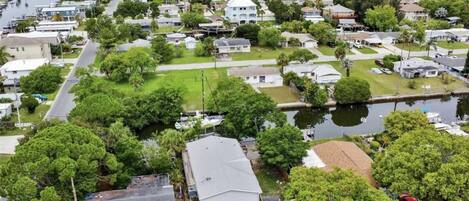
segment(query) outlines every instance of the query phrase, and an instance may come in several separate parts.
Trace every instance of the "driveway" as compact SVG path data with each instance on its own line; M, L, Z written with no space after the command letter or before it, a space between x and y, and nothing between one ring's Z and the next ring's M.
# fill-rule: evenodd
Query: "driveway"
M111 0L107 6L104 12L106 15L110 16L114 15L113 14L117 9L118 4L123 0Z
M75 107L74 99L74 94L70 93L70 89L77 83L80 81L76 76L76 72L77 68L83 67L87 67L94 62L97 52L97 45L90 40L89 40L83 49L81 54L76 63L73 67L70 73L62 85L50 109L44 118L48 120L54 119L58 119L66 122L69 112Z

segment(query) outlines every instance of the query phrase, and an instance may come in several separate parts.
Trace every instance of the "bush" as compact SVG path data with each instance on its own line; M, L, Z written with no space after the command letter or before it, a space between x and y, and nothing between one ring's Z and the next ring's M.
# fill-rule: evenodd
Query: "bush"
M20 86L23 92L28 93L51 93L55 91L59 86L62 83L63 79L61 75L61 69L57 67L48 64L43 66L42 66L33 71L27 76L20 78Z
M445 72L445 74L444 72L441 76L441 79L443 84L447 85L455 81L449 74Z
M359 103L366 102L371 96L370 86L368 82L365 80L359 78L351 77L346 77L348 78L343 78L338 81L335 86L334 96L336 100L339 104L346 104Z
M417 82L414 80L409 80L407 83L407 87L411 89L416 89L417 87Z
M264 46L274 48L275 48L278 46L282 39L281 33L278 29L274 28L264 28L266 29L261 29L258 34L259 45Z
M384 66L384 67L388 69L393 70L394 66L393 62L399 61L401 60L401 56L399 55L394 55L391 54L384 56L383 60Z
M27 109L28 113L30 113L30 114L34 113L37 106L39 106L39 102L33 97L29 95L26 95L22 96L21 105L21 107Z
M175 49L175 53L174 51L175 58L182 58L184 56L184 52L183 47L176 47Z

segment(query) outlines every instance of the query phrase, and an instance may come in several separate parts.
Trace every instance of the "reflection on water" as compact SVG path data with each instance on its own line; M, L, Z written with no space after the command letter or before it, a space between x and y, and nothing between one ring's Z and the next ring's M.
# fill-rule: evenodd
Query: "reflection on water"
M285 111L289 122L297 126L302 129L312 128L315 132L316 138L338 137L347 134L366 134L379 132L383 130L383 118L393 111L398 110L424 109L428 111L440 113L443 121L447 123L460 120L465 120L469 118L469 96L463 97L445 97L440 99L420 100L412 100L403 102L383 103L363 105L344 106L340 106L333 108L319 110L306 108L297 110Z

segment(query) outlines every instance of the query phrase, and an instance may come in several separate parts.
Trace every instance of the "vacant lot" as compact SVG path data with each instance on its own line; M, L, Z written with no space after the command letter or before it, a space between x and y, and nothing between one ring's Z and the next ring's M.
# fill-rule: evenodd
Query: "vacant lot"
M275 87L263 88L259 88L259 90L269 96L277 103L283 103L298 102L298 95L294 93L293 92L290 88L291 87L284 86L280 86L282 87Z
M214 62L214 57L208 56L210 57L202 57L196 56L194 50L190 50L185 48L183 48L183 56L180 58L175 58L172 60L171 60L169 64L184 64L197 63L201 63Z

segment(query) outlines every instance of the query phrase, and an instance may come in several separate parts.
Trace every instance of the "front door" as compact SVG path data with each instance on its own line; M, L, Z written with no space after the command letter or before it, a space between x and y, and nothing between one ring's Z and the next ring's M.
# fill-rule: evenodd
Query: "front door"
M261 83L265 83L265 76L259 76L260 82Z

